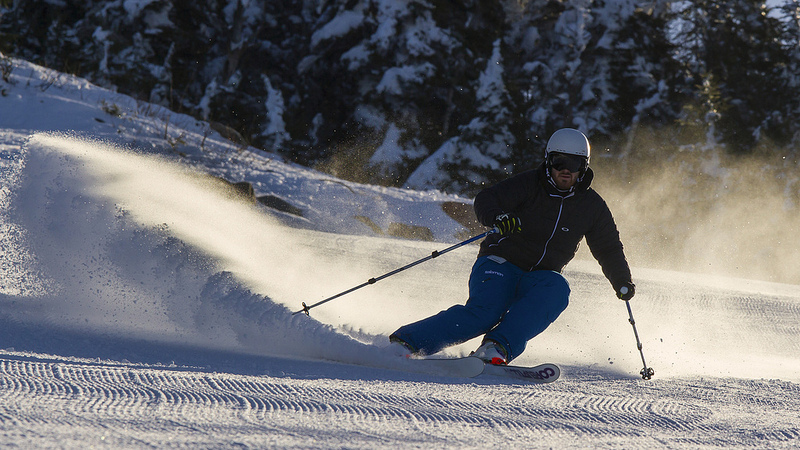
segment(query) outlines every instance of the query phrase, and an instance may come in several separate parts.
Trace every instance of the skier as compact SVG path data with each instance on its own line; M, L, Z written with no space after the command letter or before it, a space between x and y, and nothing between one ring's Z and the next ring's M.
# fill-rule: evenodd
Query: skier
M474 208L478 219L483 225L495 227L499 232L490 234L483 240L469 279L469 297L464 305L456 305L433 316L402 327L389 336L394 352L407 356L433 354L449 346L461 343L481 335L485 335L480 346L472 355L492 364L506 364L524 352L528 341L545 330L567 308L570 291L569 284L560 272L576 253L580 240L585 237L591 251L620 299L627 301L633 297L635 289L616 225L604 200L590 186L594 173L589 167L590 145L586 136L578 130L565 128L555 132L548 141L544 161L537 169L514 176L478 193L474 201Z

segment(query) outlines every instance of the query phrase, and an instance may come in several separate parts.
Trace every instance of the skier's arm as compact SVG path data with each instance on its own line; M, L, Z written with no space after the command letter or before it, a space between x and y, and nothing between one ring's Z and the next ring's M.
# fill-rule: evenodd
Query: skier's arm
M492 226L499 215L507 213L516 215L516 210L528 197L533 191L538 178L532 170L507 179L495 185L480 191L476 196L474 200L474 209L479 222L486 226Z
M594 224L586 236L587 243L593 255L599 263L605 276L609 280L617 294L621 294L621 288L633 289L632 276L628 263L623 250L623 245L620 239L619 233L612 215L604 201Z

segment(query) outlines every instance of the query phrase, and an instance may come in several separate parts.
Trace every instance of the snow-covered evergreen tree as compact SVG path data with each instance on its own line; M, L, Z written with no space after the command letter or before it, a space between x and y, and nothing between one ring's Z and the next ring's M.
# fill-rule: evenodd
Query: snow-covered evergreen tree
M335 9L319 27L312 37L313 65L329 74L333 82L345 84L337 92L344 92L348 101L333 113L348 117L353 122L339 121L362 139L359 148L366 146L375 150L365 162L390 182L401 183L419 162L456 132L456 126L465 122L464 115L469 116L474 93L470 88L470 80L478 77L480 70L475 68L475 62L483 61L491 55L491 41L486 43L486 37L498 34L501 16L484 2L472 1L453 2L413 0L362 0L346 5L338 2L327 9ZM333 115L323 110L327 120Z
M268 76L262 75L267 92L267 98L265 103L266 109L266 125L262 134L267 140L268 147L280 149L284 143L288 141L290 137L285 128L285 122L283 118L285 111L285 106L282 94L280 90L274 88Z
M673 59L675 50L667 36L670 18L669 3L665 1L657 1L642 7L634 3L624 3L618 14L612 15L620 21L612 36L604 36L610 40L608 44L609 53L608 58L610 74L609 82L618 96L610 106L611 110L607 119L606 130L613 135L619 135L631 126L668 124L677 118L682 100L677 94L677 88L683 80L681 76L680 67Z
M514 19L506 39L518 60L509 63L510 92L518 108L515 117L522 114L527 130L518 128L517 134L522 145L515 147L514 161L528 161L528 166L521 166L516 170L524 170L541 161L546 140L559 127L573 127L585 131L595 143L609 144L624 141L624 134L637 124L667 124L674 120L680 107L676 87L680 82L678 66L673 61L673 52L666 35L669 23L667 3L658 1L643 5L633 0L577 0L571 1L531 0L508 16Z
M59 4L42 0L31 0L22 2L12 2L11 6L0 7L0 49L9 55L30 60L54 69L69 72L78 68L95 67L96 57L89 61L82 59L81 49L85 41L91 39L91 35L77 33L75 24L83 19L94 2L90 0L80 1L72 1L68 4Z
M419 166L406 182L407 187L427 189L439 189L471 195L487 185L492 184L508 177L512 173L511 149L515 144L515 138L510 130L510 100L503 77L503 63L501 53L501 39L494 42L492 55L476 83L476 115L470 122L458 128L459 134L448 140Z
M797 103L796 96L787 95L792 76L786 71L791 63L784 47L784 24L772 15L769 5L759 0L698 0L683 7L678 14L682 32L677 34L681 50L680 54L692 78L691 85L701 88L696 91L703 105L707 105L707 115L697 115L701 121L713 124L716 136L731 152L744 153L751 152L762 137L786 142L787 115Z
M788 59L785 75L788 92L800 92L800 2L788 0L779 8L779 18L784 25L783 36L781 44ZM796 95L786 95L788 112L784 118L785 126L784 131L788 142L787 147L796 149L800 148L800 97ZM798 156L796 151L794 156Z

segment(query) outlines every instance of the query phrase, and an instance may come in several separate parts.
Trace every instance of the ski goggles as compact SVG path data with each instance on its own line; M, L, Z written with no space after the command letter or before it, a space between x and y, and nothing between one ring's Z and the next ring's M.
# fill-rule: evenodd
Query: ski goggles
M553 152L548 155L548 162L550 166L557 171L560 171L566 169L573 173L583 172L589 164L587 158L579 155L566 154L562 153Z

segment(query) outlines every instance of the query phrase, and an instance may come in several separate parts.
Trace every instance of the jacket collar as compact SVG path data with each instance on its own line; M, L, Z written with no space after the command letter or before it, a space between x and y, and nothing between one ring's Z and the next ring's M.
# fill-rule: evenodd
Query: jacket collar
M583 175L579 177L575 185L568 190L562 190L557 187L550 174L550 172L546 167L546 163L543 162L539 167L542 183L550 194L565 196L574 193L588 191L594 176L593 170L589 166Z

